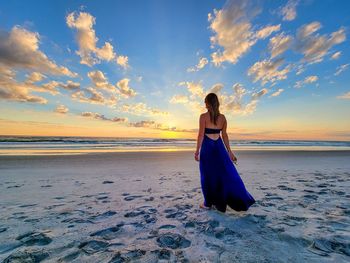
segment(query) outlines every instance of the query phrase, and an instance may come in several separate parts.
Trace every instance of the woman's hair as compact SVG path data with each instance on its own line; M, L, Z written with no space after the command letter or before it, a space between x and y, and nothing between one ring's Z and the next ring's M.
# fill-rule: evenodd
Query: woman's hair
M218 98L216 94L214 93L209 93L205 98L205 103L207 103L208 107L209 115L210 113L210 118L211 122L215 125L217 124L217 121L220 114L219 107L220 106Z

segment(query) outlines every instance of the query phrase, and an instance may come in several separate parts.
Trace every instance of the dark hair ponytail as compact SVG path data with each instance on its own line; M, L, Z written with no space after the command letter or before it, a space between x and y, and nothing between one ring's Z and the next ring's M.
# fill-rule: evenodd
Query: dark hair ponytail
M216 94L214 93L209 93L205 98L205 102L206 102L208 106L208 110L210 115L210 119L212 123L214 123L215 126L217 123L217 121L220 114L219 107L220 106L218 98Z

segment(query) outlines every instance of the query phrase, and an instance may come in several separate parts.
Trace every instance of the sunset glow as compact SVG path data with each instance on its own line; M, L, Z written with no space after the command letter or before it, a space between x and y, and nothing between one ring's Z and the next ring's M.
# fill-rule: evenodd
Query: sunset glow
M220 97L221 109L227 119L230 139L350 140L350 97L349 50L350 1L296 1L236 1L35 1L1 1L0 9L0 135L61 136L170 138L196 138L199 115L205 111L204 98L207 93L214 92Z

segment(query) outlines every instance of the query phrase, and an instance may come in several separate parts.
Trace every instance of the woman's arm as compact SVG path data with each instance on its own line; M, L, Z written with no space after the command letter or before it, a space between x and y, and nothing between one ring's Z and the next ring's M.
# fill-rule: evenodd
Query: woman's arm
M227 122L225 116L224 117L224 124L222 130L222 137L227 150L229 154L230 158L233 162L236 162L237 160L236 156L232 153L229 143L229 140L227 132Z
M222 130L222 137L225 145L228 152L232 152L231 151L229 143L229 140L227 132L227 122L225 116L224 117L224 122Z
M205 124L205 120L203 114L201 114L199 120L199 127L197 139L197 144L195 154L195 158L197 162L199 159L198 157L200 148L204 137Z

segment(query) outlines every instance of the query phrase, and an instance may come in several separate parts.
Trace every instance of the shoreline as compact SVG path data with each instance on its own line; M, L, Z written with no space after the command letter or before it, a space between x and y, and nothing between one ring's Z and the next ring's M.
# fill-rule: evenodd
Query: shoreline
M73 150L59 151L55 152L54 150L50 151L44 150L33 150L25 152L23 150L13 151L13 150L3 153L0 150L0 157L13 156L60 156L93 155L106 154L139 153L162 153L185 152L194 152L196 149L191 148L165 149L119 149L95 151L91 150ZM344 152L342 153L350 152L350 148L341 149L341 147L332 148L318 147L308 147L300 148L296 147L294 148L290 147L288 148L276 147L252 148L246 148L234 149L230 148L234 152L267 152L271 153L276 152L276 153L287 152L293 153L300 152L308 153L321 152L331 152L335 153Z

